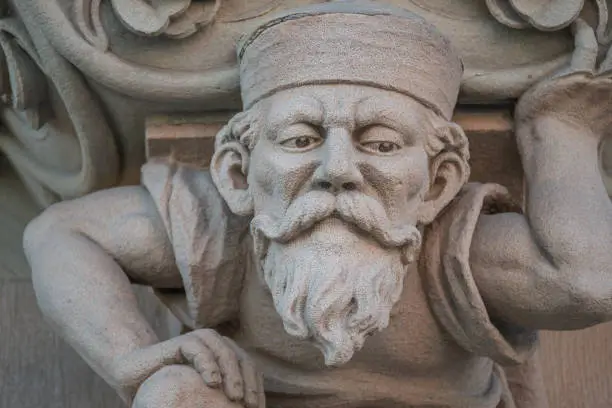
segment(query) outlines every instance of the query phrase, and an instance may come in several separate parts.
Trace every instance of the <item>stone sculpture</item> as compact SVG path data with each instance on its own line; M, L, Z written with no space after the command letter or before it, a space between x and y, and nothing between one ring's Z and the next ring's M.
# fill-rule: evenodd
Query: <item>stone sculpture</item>
M213 111L239 111L241 107L235 45L238 38L268 20L272 13L322 1L318 0L202 0L198 1L176 0L32 0L28 1L10 1L0 9L0 48L4 59L0 69L7 80L2 83L3 123L10 134L0 139L0 147L41 207L113 186L139 183L139 167L146 159L143 143L145 121L153 114L206 113ZM495 103L512 101L541 78L567 65L573 50L572 36L566 27L579 17L587 20L597 30L597 39L603 48L609 43L607 2L602 0L574 1L535 1L533 7L523 1L439 0L389 0L384 2L401 6L419 14L451 38L459 51L465 66L459 102ZM560 18L553 24L545 25L538 15L553 15ZM580 9L579 16L564 11ZM525 26L546 30L541 32Z
M576 50L568 67L537 84L521 97L516 109L516 133L527 181L526 213L499 184L469 184L468 143L462 129L451 121L464 72L456 48L427 21L402 8L362 1L344 1L305 6L268 19L240 42L238 52L243 109L217 135L209 172L172 160L151 160L142 168L142 186L108 189L51 206L27 227L24 242L40 306L51 324L132 407L389 407L536 407L535 399L511 394L502 366L525 362L536 344L538 329L573 330L612 319L612 279L609 274L612 209L597 166L598 147L611 125L612 80L608 76L612 58L607 58L595 69L596 36L583 20L575 20ZM138 310L130 282L150 285L191 331L161 343Z

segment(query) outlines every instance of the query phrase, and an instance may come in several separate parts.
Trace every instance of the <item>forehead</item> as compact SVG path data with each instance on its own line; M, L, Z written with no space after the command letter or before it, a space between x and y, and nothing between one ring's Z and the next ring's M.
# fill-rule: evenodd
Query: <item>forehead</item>
M425 128L428 123L427 117L433 113L420 103L409 96L400 93L367 86L339 84L335 85L310 85L281 91L267 98L264 102L264 115L270 125L281 124L288 121L293 122L307 121L322 125L357 126L359 121L369 122L377 118L383 120L387 119L412 128Z

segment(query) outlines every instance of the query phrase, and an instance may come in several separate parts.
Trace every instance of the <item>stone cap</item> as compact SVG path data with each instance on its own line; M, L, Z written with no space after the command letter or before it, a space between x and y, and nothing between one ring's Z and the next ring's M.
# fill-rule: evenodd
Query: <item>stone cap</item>
M375 87L399 92L412 97L435 111L446 119L450 119L457 100L463 69L461 60L450 42L434 26L410 11L397 7L361 0L316 4L288 11L273 18L257 28L240 42L238 49L243 106L247 109L257 102L281 90L307 85L348 83Z

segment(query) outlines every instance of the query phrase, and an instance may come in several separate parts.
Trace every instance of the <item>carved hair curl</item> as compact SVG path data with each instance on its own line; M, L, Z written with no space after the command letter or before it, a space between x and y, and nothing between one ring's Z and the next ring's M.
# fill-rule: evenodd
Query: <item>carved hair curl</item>
M433 131L427 138L425 145L425 151L431 160L437 156L444 153L455 153L463 164L467 173L470 169L469 162L470 156L468 139L463 130L459 125L442 118L433 112L429 112ZM469 178L469 173L465 175L465 179Z
M238 142L250 151L254 148L258 139L259 127L259 116L256 106L246 111L239 112L230 119L227 124L220 129L215 138L215 150L217 150L224 144L232 142Z

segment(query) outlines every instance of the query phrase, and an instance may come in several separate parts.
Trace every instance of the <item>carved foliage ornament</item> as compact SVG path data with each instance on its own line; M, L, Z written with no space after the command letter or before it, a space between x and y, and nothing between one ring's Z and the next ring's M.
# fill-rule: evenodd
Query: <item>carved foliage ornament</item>
M585 6L585 0L486 0L486 4L493 17L503 24L511 28L520 29L535 28L542 31L556 31L567 27L577 19ZM607 0L593 0L598 14L598 22L596 32L598 41L602 44L608 44L611 39L607 32L608 16Z
M274 8L280 1L274 0L253 4L232 4L232 0L201 0L197 1L187 0L108 0L116 16L126 28L138 35L148 37L162 36L173 39L181 39L191 36L217 19L221 6L225 5L238 13L233 13L233 18L223 20L229 22L257 16ZM74 7L74 19L78 28L86 40L101 50L106 50L109 45L109 40L101 21L100 13L102 0L75 0Z
M194 2L190 0L110 0L114 11L121 22L130 30L137 34L145 36L153 36L164 35L170 38L185 38L197 32L200 27L210 24L216 16L221 4L221 0L202 1ZM75 0L75 20L79 29L88 41L99 48L105 50L108 46L108 38L102 26L100 19L100 12L101 0Z
M42 36L30 36L23 22L13 17L5 17L0 20L0 114L4 129L0 136L0 153L7 157L26 184L38 204L43 207L47 206L61 198L77 197L96 189L107 187L115 184L118 171L118 156L114 140L102 114L76 69L54 51Z

